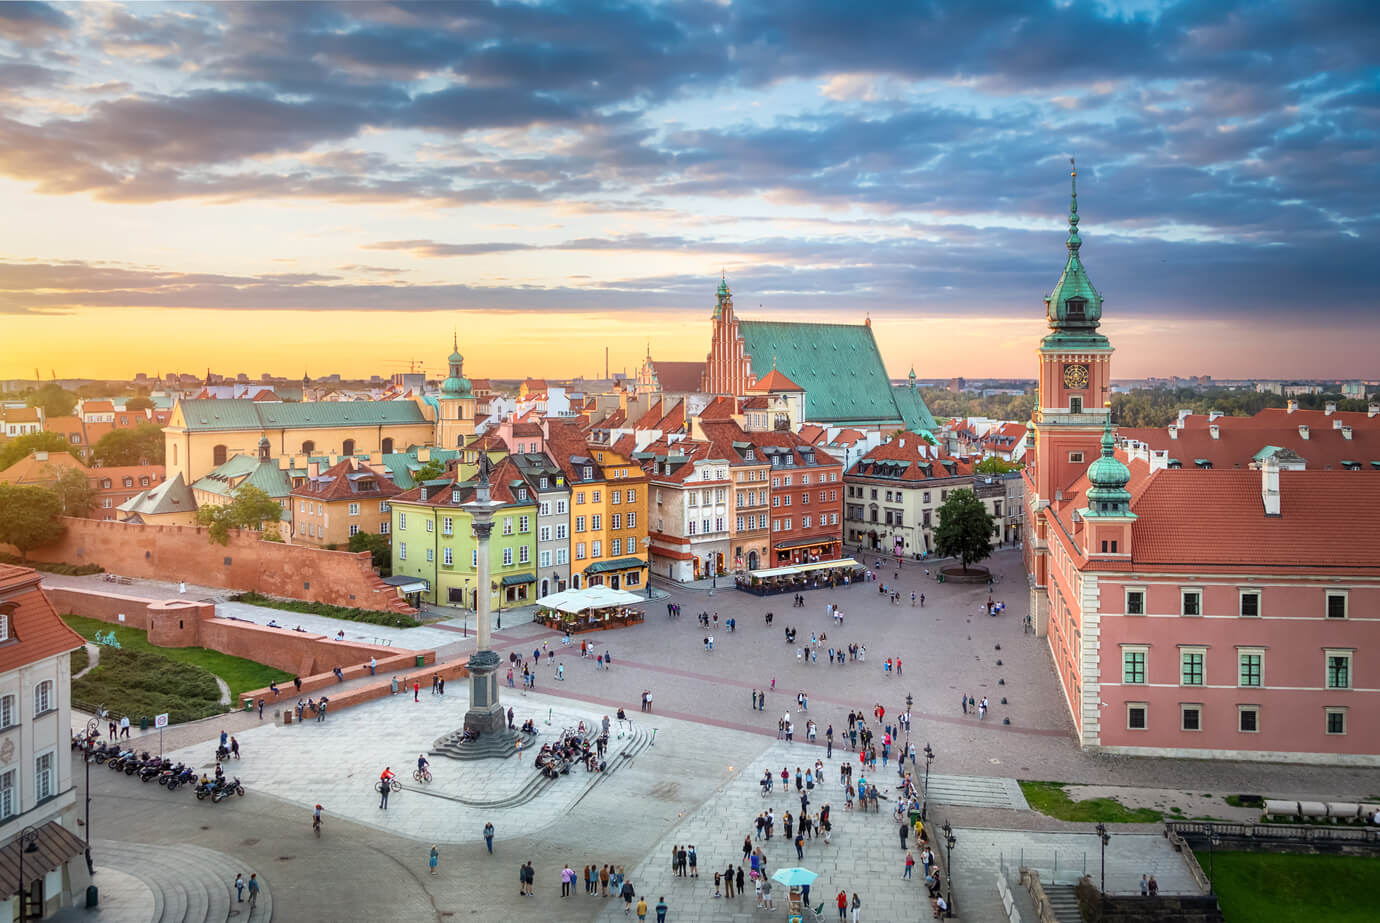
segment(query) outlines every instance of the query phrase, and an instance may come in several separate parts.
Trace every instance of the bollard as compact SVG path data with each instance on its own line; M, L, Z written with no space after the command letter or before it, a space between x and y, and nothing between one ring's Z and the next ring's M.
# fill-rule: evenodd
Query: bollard
M550 725L552 722L552 710L550 707L548 710L548 717L545 724Z
M999 643L995 645L995 650L1001 650L1001 646Z
M1005 705L1008 704L1007 699L1006 697L1002 697L1001 700L1001 704Z
M999 685L1000 685L1004 686L1005 684L1004 677L1003 679L999 679Z
M997 659L996 663L997 667L1003 665L1003 661L1001 659Z
M1003 725L1010 725L1010 722L1011 723L1009 718L1003 718Z

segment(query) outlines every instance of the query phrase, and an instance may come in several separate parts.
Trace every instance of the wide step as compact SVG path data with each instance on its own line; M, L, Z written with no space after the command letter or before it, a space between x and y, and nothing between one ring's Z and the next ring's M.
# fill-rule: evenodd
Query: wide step
M1058 923L1082 923L1082 916L1080 906L1075 890L1072 886L1046 885L1044 889L1051 908Z
M97 863L97 885L101 868L111 868L140 879L154 894L154 923L228 923L234 911L236 922L267 923L272 919L272 896L266 880L259 876L261 890L253 916L248 914L247 903L237 904L233 887L234 874L241 871L247 880L254 871L240 860L213 850L185 844L162 846L98 839L92 843Z

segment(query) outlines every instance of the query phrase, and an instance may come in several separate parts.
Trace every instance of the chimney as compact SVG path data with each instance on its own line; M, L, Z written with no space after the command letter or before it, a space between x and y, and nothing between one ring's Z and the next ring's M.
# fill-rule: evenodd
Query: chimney
M1287 404L1287 413L1292 414L1298 410L1298 401L1295 399L1290 399Z
M1330 416L1337 411L1337 403L1334 401L1327 401L1325 404L1325 414Z
M1351 440L1353 431L1351 426L1347 425L1341 427L1342 436L1346 440Z
M1182 426L1186 418L1192 414L1192 409L1179 409L1177 416L1177 425Z
M1298 430L1301 437L1306 440L1309 438L1310 429L1308 425L1299 425Z
M1368 418L1373 418L1380 414L1380 403L1379 403L1373 401L1368 404L1367 414Z
M1209 410L1209 422L1215 421L1215 420L1224 415L1222 411L1218 410Z
M313 461L308 464L307 469L308 477L311 479L315 479L319 477L321 470L321 463Z
M1343 420L1338 417L1332 419L1333 426L1331 427L1335 430L1342 429L1344 425Z
M1168 427L1168 432L1170 439L1178 440L1179 426L1175 424L1170 424Z
M1214 423L1215 424L1210 424L1209 428L1210 434L1212 439L1216 440L1220 438L1220 426Z
M1272 456L1266 458L1261 468L1262 474L1262 498L1265 515L1270 516L1281 516L1280 503L1280 486L1278 461Z

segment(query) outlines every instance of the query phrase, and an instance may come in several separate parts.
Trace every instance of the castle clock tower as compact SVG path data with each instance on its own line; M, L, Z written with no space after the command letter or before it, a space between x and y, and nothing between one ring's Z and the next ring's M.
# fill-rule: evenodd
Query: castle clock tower
M1110 417L1110 377L1112 346L1098 330L1102 311L1102 297L1091 283L1081 261L1075 168L1073 172L1066 265L1052 292L1044 298L1050 331L1039 346L1038 399L1032 426L1035 440L1034 487L1038 500L1055 500L1057 492L1080 477L1100 451L1101 434Z

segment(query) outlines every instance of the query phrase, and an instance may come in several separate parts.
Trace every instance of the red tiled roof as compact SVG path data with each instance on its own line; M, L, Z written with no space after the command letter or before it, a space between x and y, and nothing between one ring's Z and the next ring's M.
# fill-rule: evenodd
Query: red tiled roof
M474 499L475 491L474 482L462 482L450 477L445 484L420 484L409 490L396 495L394 501L417 503L435 507L458 507ZM510 504L534 504L533 494L529 493L529 500L518 502L509 484L515 480L524 481L521 471L509 456L494 465L490 478L491 499ZM452 502L452 494L458 487L459 493L458 500ZM424 489L427 493L426 499L420 499Z
M507 443L495 432L487 432L481 436L472 437L463 447L469 449L482 450L486 452L497 451L508 451Z
M79 436L77 445L86 444L84 425L78 416L70 416L50 417L45 420L45 430L51 432L58 433L69 439L73 433Z
M805 441L814 444L820 443L827 434L827 430L823 427L815 424L805 424L800 429L798 433Z
M658 423L656 428L666 433L679 432L685 427L685 404L682 400L666 414Z
M1191 415L1178 430L1177 438L1171 438L1167 428L1119 428L1119 438L1142 442L1155 450L1164 450L1188 466L1200 458L1208 460L1217 468L1247 467L1258 452L1269 445L1292 450L1305 460L1308 470L1338 468L1342 460L1360 461L1368 466L1371 459L1380 460L1380 417L1368 418L1362 413L1336 413L1330 416L1318 411L1298 411L1293 414L1271 409L1249 417L1220 417L1210 423L1205 415ZM1351 439L1345 438L1342 430L1334 428L1335 419L1351 427ZM1300 424L1309 427L1309 438L1304 438L1299 429ZM1219 435L1214 439L1211 428L1215 424Z
M344 458L315 478L311 478L291 491L292 495L323 501L394 497L403 492L394 483L389 475L360 462L356 468L351 458ZM363 482L367 482L370 475L373 479L373 486L366 490L355 489Z
M41 423L37 408L24 407L18 408L0 407L0 419L10 423Z
M109 400L87 400L82 402L80 412L84 414L89 413L115 413L115 408L113 402Z
M0 644L0 673L8 673L26 665L74 650L84 644L84 639L62 621L39 586L40 576L34 569L11 565L0 565L0 611L9 617L9 640Z
M915 482L956 477L972 477L973 467L970 461L950 456L933 457L928 454L929 444L916 434L905 434L873 448L859 460L848 473L853 476L867 477L871 474L876 463L885 461L909 463L896 477L887 477L888 480Z
M636 440L634 434L624 434L617 440L611 444L610 448L615 452L621 455L628 456L635 451L636 445Z
M663 401L659 400L652 404L649 408L635 423L634 428L641 430L654 429L664 415L663 405Z
M744 411L753 410L763 410L768 409L771 405L770 398L765 395L757 395L740 400L740 410Z
M700 412L699 417L701 421L716 420L730 420L734 414L736 401L733 397L717 396Z
M533 422L525 421L519 421L514 424L512 431L514 436L542 437L544 434L541 426Z
M856 429L846 428L840 431L828 444L835 446L851 446L864 439L864 434Z
M803 392L805 389L795 383L774 367L768 374L754 385L750 390L760 392Z
M701 378L706 366L705 362L663 361L652 360L651 364L662 392L681 393L699 392L701 384Z
M1262 472L1250 470L1184 468L1158 470L1150 477L1131 507L1138 517L1132 527L1132 555L1135 565L1175 565L1329 569L1380 571L1380 533L1371 514L1380 509L1380 478L1354 471L1280 471L1280 516L1265 516L1261 493Z
M274 391L267 389L262 389L253 396L252 401L271 402L277 402L282 400Z

